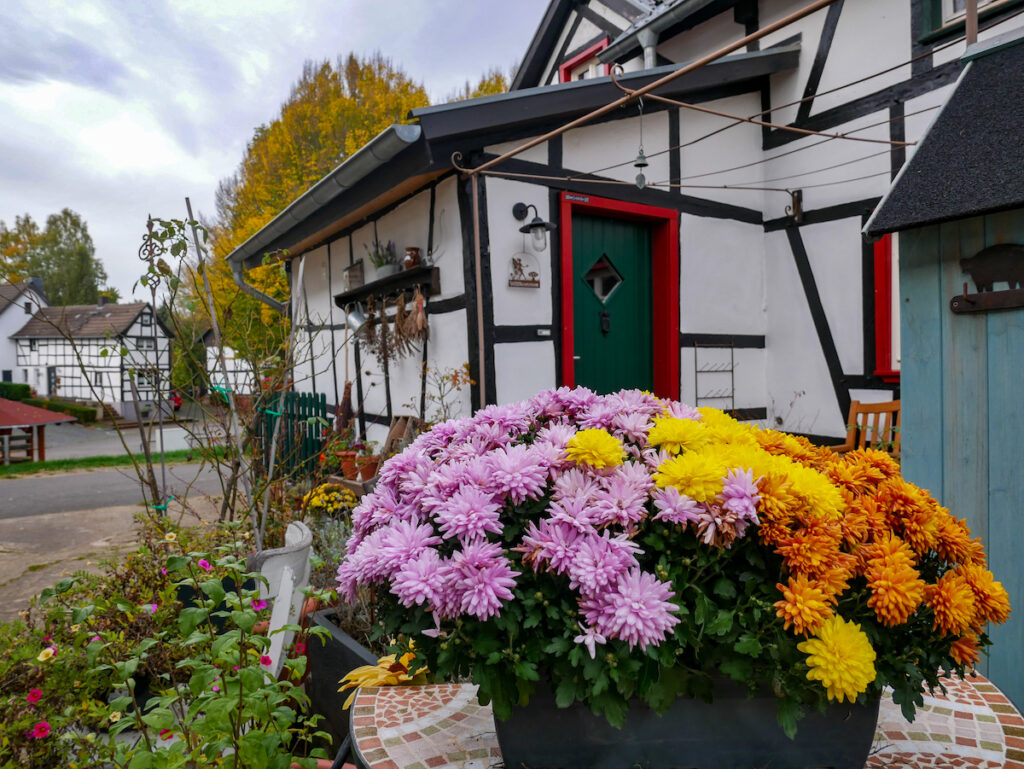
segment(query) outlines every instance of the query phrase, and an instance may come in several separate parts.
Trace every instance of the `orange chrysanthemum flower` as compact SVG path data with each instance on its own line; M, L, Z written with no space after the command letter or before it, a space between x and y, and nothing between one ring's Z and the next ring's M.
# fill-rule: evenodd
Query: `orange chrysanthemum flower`
M795 634L807 635L816 631L822 623L833 615L833 609L829 604L827 595L816 583L809 580L803 575L799 575L794 578L790 578L787 586L780 583L776 585L785 598L774 604L778 616L784 620L784 629L788 630L791 624Z
M976 612L974 593L969 583L961 576L954 572L946 572L936 584L927 586L926 591L926 604L933 609L935 616L933 627L940 630L944 634L962 635L970 629Z
M995 581L994 575L982 566L973 563L961 565L957 570L957 574L970 588L975 600L975 627L980 628L985 622L1002 623L1007 620L1011 612L1010 602L1007 592L1000 582Z
M969 561L973 555L969 530L965 521L954 517L947 510L941 509L944 514L940 516L938 521L939 533L936 550L940 557L951 563L964 563Z
M873 468L886 478L899 477L901 472L899 462L888 453L884 451L869 448L850 453L858 460L865 463Z
M872 594L867 603L874 610L878 620L890 627L905 623L916 610L925 596L926 585L916 570L896 556L890 560L880 559L872 561L865 574Z
M880 480L879 474L871 466L857 463L837 462L828 467L825 472L828 478L836 485L857 496L871 492Z
M980 661L980 651L977 644L977 636L972 633L968 633L963 636L952 643L950 649L950 654L956 662L966 665L973 665Z
M840 595L848 589L849 585L849 581L852 577L852 569L848 567L841 567L837 568L832 568L824 572L818 580L820 586L822 590L827 596L831 603L836 604ZM845 554L840 554L842 555L852 559L852 557Z
M840 551L837 539L819 528L814 530L802 529L780 542L775 551L784 558L787 568L792 572L818 577L833 566Z
M912 546L917 553L924 554L935 548L938 542L940 511L936 502L919 488L898 477L888 479L879 486L879 503L883 509L887 511L887 519L890 527Z
M860 573L866 574L869 570L878 568L884 565L895 566L915 567L917 563L917 556L909 546L898 537L892 534L888 535L860 548L857 553L860 565Z

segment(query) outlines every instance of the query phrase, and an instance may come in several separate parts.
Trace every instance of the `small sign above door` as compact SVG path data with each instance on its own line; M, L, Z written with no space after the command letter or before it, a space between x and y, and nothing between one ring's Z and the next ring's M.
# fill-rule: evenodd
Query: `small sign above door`
M512 256L509 260L509 267L508 286L520 288L540 288L540 277L539 264L535 255L522 252Z

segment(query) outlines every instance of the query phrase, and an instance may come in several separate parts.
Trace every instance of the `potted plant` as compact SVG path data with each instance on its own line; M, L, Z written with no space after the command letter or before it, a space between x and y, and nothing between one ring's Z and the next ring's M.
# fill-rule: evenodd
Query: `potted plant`
M358 470L359 478L364 482L373 479L377 474L378 468L380 461L380 455L375 453L377 443L373 441L363 441L359 447L356 458L356 465Z
M472 678L482 703L492 702L505 764L562 767L674 766L683 753L694 767L861 767L869 752L882 688L889 685L908 718L945 671L963 675L989 643L984 626L1007 619L1008 594L987 570L980 541L924 491L901 479L896 461L872 449L839 455L794 436L747 426L714 409L697 409L635 390L600 396L586 389L561 388L517 404L487 407L471 418L440 423L383 466L376 489L353 511L353 532L337 576L344 597L375 589L383 630L398 637L397 652L415 643L417 660L443 679Z
M389 240L384 244L375 239L371 245L364 244L369 258L376 270L378 278L394 274L402 270L402 263L398 256L397 250L394 241Z

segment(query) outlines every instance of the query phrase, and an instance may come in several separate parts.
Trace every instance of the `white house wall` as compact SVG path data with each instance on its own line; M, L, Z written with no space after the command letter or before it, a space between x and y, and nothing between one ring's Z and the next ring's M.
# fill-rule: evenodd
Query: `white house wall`
M569 131L563 135L563 162L566 168L579 172L590 173L600 170L600 175L608 178L631 182L635 179L638 170L633 166L640 144L640 124L638 118L626 118L596 125L588 125ZM647 154L666 148L668 136L668 113L663 111L648 114L643 117L643 143ZM666 181L669 177L669 157L666 153L649 158L649 166L643 172L650 182ZM610 187L607 194L614 198L614 188ZM601 170L610 165L622 163L618 167Z
M18 365L16 341L9 337L21 329L31 319L31 313L26 313L24 306L26 302L31 302L33 314L42 306L47 306L33 290L26 289L13 304L8 305L0 299L0 372L11 371L11 381L15 383L26 383L33 387L37 386L35 380L35 371Z
M554 344L550 341L501 343L495 345L496 400L500 403L507 403L525 400L536 394L539 390L554 386L556 378Z
M551 285L551 240L560 237L557 230L549 234L547 249L539 252L534 250L531 237L517 231L525 222L518 221L512 217L513 206L520 202L536 206L538 216L547 221L553 221L558 213L550 210L548 188L540 185L489 177L486 182L494 324L498 326L539 325L552 324ZM510 269L509 260L515 255L524 251L533 258L539 272L540 288L517 288L508 286ZM532 209L528 214L527 221L534 217ZM553 379L541 386L553 386Z

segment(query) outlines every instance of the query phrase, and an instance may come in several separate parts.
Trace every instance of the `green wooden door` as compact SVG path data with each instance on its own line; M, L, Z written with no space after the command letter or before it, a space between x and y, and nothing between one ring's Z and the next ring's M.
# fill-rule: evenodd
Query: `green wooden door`
M652 241L649 227L634 222L576 214L572 219L575 383L603 394L625 388L653 389L652 316Z

